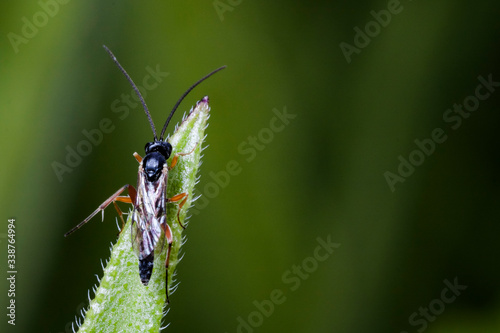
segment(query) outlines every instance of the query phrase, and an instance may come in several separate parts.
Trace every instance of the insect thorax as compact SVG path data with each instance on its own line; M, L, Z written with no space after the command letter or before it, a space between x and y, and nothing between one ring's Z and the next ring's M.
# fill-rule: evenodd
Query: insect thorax
M155 141L146 143L145 149L146 155L143 161L143 167L146 177L148 181L153 182L157 180L161 174L166 161L170 156L172 150L172 146L168 142L162 141Z

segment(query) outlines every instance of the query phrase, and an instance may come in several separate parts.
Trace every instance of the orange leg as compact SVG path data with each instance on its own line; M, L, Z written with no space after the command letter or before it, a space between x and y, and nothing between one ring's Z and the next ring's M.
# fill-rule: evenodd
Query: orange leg
M117 201L125 202L130 203L136 203L137 192L133 186L127 184L122 187L117 191L110 197L99 206L93 213L80 223L69 231L64 235L66 237L75 231L80 228L89 221L98 213L102 211L102 217L104 220L104 209L111 203ZM125 189L128 189L129 197L119 196ZM121 214L121 211L118 212ZM123 217L122 220L123 222Z
M176 202L182 200L179 205L178 208L179 206L177 213L177 219L180 226L185 230L185 226L181 223L180 218L180 212L183 206L186 202L188 197L188 193L182 193L170 198L169 198L167 202ZM172 170L176 165L178 161L178 157L181 156L185 156L190 154L194 152L194 151L198 145L198 142L191 151L187 153L176 153L173 158L171 164L168 170Z
M142 161L142 157L136 152L134 152L133 155L138 162L139 163L143 162Z
M167 202L177 202L181 200L182 200L179 205L178 208L177 215L177 219L180 226L184 229L185 229L185 226L181 223L180 218L180 212L183 206L186 202L188 197L188 194L186 193L182 193L180 194L173 196L175 197L169 198Z
M121 210L117 204L116 201L133 204L131 203L133 203L132 199L128 196L119 196L114 199L113 204L122 222L122 231L125 225L125 222L123 218L123 214Z
M198 142L193 149L190 152L186 153L176 153L173 158L171 164L169 168L169 170L172 170L174 168L178 161L178 157L181 156L185 156L190 154L193 153L196 148L198 144Z

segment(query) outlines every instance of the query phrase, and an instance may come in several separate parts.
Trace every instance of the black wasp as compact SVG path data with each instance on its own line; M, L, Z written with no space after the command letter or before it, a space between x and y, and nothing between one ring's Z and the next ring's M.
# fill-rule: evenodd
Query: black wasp
M184 228L179 218L179 213L188 197L188 193L180 193L168 199L167 194L168 171L175 167L179 156L186 155L192 153L175 153L170 166L166 163L172 152L172 147L170 143L163 139L167 127L178 106L191 90L203 81L226 66L223 66L206 75L190 87L181 97L174 106L165 123L158 139L153 121L146 104L136 85L128 74L120 64L114 55L107 47L103 46L123 74L130 83L141 102L148 118L154 135L154 140L145 144L145 158L134 152L134 156L139 163L137 190L129 184L123 186L104 202L88 217L64 235L66 237L81 227L97 214L105 209L109 204L113 203L123 221L122 213L115 201L133 204L132 221L132 245L139 259L139 272L141 280L144 285L148 284L152 274L154 258L154 251L160 238L161 233L165 233L165 238L168 243L168 250L165 265L167 272L167 303L168 301L168 268L172 239L172 231L167 223L166 214L166 203L180 202L177 214L177 219L182 228ZM124 196L119 195L127 189L129 196Z

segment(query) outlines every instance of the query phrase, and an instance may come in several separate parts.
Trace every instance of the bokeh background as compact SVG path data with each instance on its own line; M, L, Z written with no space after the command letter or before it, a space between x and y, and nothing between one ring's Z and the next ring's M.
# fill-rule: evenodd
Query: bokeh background
M100 260L108 257L110 244L116 237L115 210L108 208L104 224L97 218L67 240L61 236L123 184L136 182L137 163L131 155L153 137L140 105L126 115L113 109L122 94L130 95L131 88L101 47L108 44L138 85L148 73L148 66L170 74L145 96L154 120L160 129L174 103L189 85L216 67L227 64L228 68L197 88L179 108L186 112L201 96L210 95L212 110L198 192L204 194L186 232L185 256L177 271L181 286L171 298L168 332L492 332L500 331L499 277L500 225L499 162L500 89L498 85L455 130L442 117L455 103L472 102L481 76L500 83L500 3L495 1L317 1L313 3L291 1L44 1L2 2L0 6L0 134L1 276L2 332L71 332L71 321L87 303L87 292L102 274ZM68 146L74 148L105 118L112 120L113 130L59 180L53 168L53 162L65 163ZM8 218L16 218L16 326L7 325L6 240ZM447 137L402 181L390 187L384 173L398 173L399 158L419 157L415 140L428 139L435 128L441 128ZM280 290L287 299L266 314L258 314L256 303L271 299L272 290ZM232 160L238 162L240 172L218 187L211 174L220 174ZM339 245L323 262L314 259L319 238ZM394 10L384 27L373 23L376 12ZM452 300L444 280L464 286ZM347 58L339 45L362 45ZM286 110L290 116L286 125L272 118ZM355 37L368 25L372 38Z

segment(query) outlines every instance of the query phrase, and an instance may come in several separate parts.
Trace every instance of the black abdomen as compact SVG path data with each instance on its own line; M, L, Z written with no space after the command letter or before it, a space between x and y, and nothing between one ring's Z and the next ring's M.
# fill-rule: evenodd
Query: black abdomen
M139 259L139 276L140 274L141 282L146 286L147 286L151 277L154 264L154 252L151 252L148 256L143 259Z

